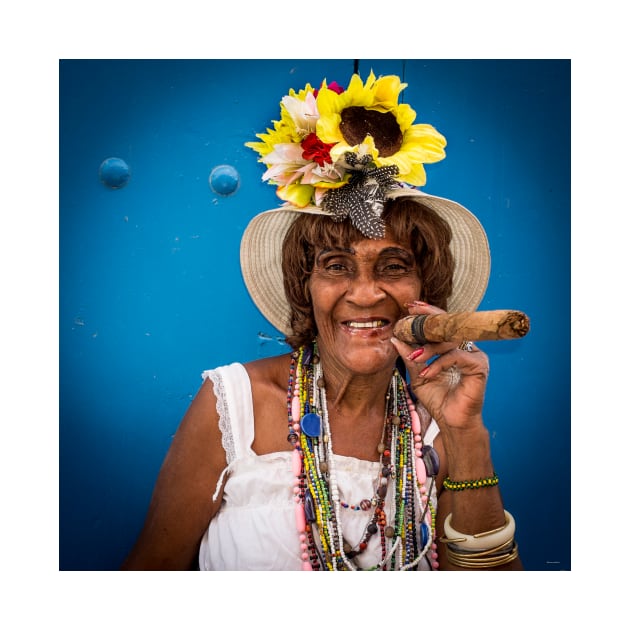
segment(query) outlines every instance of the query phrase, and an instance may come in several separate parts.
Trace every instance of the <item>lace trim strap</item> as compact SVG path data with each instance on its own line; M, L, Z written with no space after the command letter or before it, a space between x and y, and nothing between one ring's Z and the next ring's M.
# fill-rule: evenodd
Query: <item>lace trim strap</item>
M251 383L247 371L243 365L239 363L232 364L203 372L201 377L211 379L213 383L220 429L222 436L222 444L225 451L228 465L236 459L249 456L254 454L251 448L254 438L253 402L252 398Z
M202 375L202 379L210 379L213 384L213 389L216 399L216 408L219 418L219 426L222 438L222 445L226 454L226 459L229 466L236 457L232 427L228 403L226 399L226 395L223 378L220 369L203 371Z
M212 500L216 501L226 475L229 473L236 459L252 453L251 447L254 436L253 405L250 380L247 371L241 363L235 363L202 372L202 379L210 379L213 384L213 389L216 399L216 409L219 417L222 445L226 455L227 466L222 472L218 481Z

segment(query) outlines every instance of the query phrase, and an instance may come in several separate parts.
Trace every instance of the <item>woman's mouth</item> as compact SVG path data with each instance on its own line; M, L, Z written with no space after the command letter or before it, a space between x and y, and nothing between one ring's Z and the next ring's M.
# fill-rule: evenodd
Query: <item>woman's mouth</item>
M369 333L382 331L390 325L390 321L383 318L376 318L372 319L365 319L349 320L342 322L343 326L350 330L352 332L361 333L359 332Z
M353 321L345 322L345 324L351 328L378 328L384 326L386 322L383 320L376 320L368 322L363 322Z

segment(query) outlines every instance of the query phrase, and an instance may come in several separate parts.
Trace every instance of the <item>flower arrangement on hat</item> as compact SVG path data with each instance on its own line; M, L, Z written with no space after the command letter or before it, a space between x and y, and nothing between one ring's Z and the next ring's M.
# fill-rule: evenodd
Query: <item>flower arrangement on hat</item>
M266 133L256 134L261 142L246 142L246 146L259 153L259 160L268 168L261 179L278 187L277 194L284 201L298 209L313 205L329 211L335 219L341 220L350 214L354 223L371 226L364 230L369 237L383 235L379 220L386 191L392 187L425 185L426 179L424 164L439 161L445 157L446 139L431 124L413 124L417 114L409 105L398 102L400 93L407 85L394 75L377 77L371 72L364 84L358 74L353 75L346 90L335 82L323 82L318 90L308 84L297 92L293 89L280 102L281 116ZM354 212L358 215L371 215L367 221L355 221Z

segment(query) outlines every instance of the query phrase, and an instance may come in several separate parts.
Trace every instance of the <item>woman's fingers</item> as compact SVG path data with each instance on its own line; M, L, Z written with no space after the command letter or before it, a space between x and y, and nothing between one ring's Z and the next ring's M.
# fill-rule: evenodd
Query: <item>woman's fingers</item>
M459 368L464 374L469 373L473 374L488 373L488 361L486 355L473 345L472 351L464 350L452 343L426 344L422 346L412 346L393 337L391 341L404 361L411 378L418 377L425 379L430 379L451 368Z
M489 362L486 354L477 349L471 352L466 351L458 348L448 350L448 351L442 354L438 353L431 356L435 360L426 359L418 374L422 378L428 380L438 377L441 373L456 369L464 375L482 375L487 377L489 370Z
M413 301L415 302L406 303L405 306L408 310L410 315L431 314L436 314L446 312L441 309L437 307L421 301Z

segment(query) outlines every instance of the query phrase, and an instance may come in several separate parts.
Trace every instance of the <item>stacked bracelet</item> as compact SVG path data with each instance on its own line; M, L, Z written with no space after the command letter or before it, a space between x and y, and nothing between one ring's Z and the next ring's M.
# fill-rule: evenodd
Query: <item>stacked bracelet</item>
M509 563L518 556L518 547L514 540L515 528L515 522L511 514L504 510L505 518L505 524L499 528L476 534L465 534L457 531L450 525L452 513L447 516L444 523L444 530L445 536L439 540L447 544L446 551L447 558L451 564L468 568L490 568L500 566Z
M444 480L443 485L446 489L456 491L471 489L476 489L498 485L499 479L495 472L491 477L473 480L461 481L453 481L447 476Z
M514 519L510 513L504 510L505 520L505 524L498 528L488 531L476 534L465 534L453 529L451 522L452 513L447 516L444 523L444 529L445 537L440 541L455 545L459 550L476 551L485 550L500 546L514 538L515 530L515 523Z
M509 563L518 557L518 546L513 540L503 546L487 550L483 552L457 552L448 545L446 555L451 564L458 566L477 569L498 567Z

